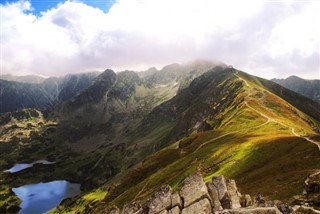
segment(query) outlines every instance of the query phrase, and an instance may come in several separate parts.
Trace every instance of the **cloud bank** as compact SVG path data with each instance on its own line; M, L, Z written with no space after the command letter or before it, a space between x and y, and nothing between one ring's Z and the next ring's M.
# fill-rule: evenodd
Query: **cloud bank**
M267 78L278 77L286 77L293 74L306 78L320 78L320 43L320 26L317 20L320 20L320 3L316 1L274 1L244 0L238 1L198 0L118 0L106 14L101 9L92 7L80 2L67 1L47 11L43 11L40 16L34 16L31 3L27 1L20 1L1 5L2 73L21 74L38 74L48 76L55 76L109 68L117 70L130 69L145 69L151 66L161 66L169 63L186 61L196 59L218 60L250 73Z

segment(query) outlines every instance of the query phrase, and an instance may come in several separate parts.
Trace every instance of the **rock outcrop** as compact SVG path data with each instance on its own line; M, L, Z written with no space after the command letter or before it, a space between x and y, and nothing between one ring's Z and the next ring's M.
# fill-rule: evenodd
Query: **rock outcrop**
M211 199L209 195L207 187L201 175L200 174L196 174L188 177L184 180L182 187L180 191L180 195L184 202L184 207L187 207L196 202L201 200L202 199L207 198L211 204Z
M142 214L143 212L143 210L140 203L135 201L133 201L129 203L124 206L122 211L121 214Z
M172 188L169 186L167 185L163 187L158 191L148 200L147 201L144 206L144 210L148 212L150 214L155 214L159 213L164 210L169 210L172 206ZM177 200L179 199L174 199Z
M124 206L121 212L118 208L113 208L108 214L181 214L281 214L280 210L275 206L272 206L265 203L263 207L260 206L263 200L260 193L255 199L255 203L253 203L251 196L247 194L241 194L238 190L235 180L227 179L223 176L213 177L212 182L205 183L201 175L202 174L194 174L185 179L179 192L174 192L171 187L167 185L162 187L162 188L153 194L154 195L142 205L138 202L134 201L129 203ZM284 210L288 210L285 206L280 208Z

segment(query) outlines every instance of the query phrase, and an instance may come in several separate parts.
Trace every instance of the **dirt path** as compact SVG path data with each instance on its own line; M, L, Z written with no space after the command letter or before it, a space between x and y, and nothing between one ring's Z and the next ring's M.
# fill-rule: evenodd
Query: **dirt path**
M294 128L287 125L283 123L278 121L275 119L268 116L264 114L258 110L255 109L251 106L245 101L245 103L248 107L256 112L269 121L266 122L274 122L279 124L285 127L290 129L292 134L297 137L303 138L304 139L311 143L312 143L318 146L319 152L320 150L320 142L314 140L306 136L302 136L297 133L296 133ZM248 82L236 74L236 76L248 86L249 86Z
M267 121L262 124L252 127L239 130L230 132L224 134L209 140L201 144L194 152L198 151L200 149L204 146L216 140L224 137L228 135L238 133L240 132L259 128L271 122L273 122L285 127L291 130L291 132L294 136L302 138L308 141L309 142L314 144L318 146L320 152L320 142L313 140L308 137L304 136L306 137L300 135L296 133L294 128L287 125L273 118L272 118L258 110L254 108L247 103L247 101L244 102L246 106L260 115L265 118L266 118ZM236 74L235 75L249 87L249 86L248 82Z
M259 111L260 110L255 109L251 106L245 101L245 104L251 109L262 116L263 117L267 119L267 123L272 121L273 122L277 123L289 129L290 129L292 134L297 137L302 138L311 143L317 145L317 146L320 152L320 142L312 139L310 137L306 136L302 136L297 133L296 133L294 128L287 125L281 122L277 121L277 120L266 115ZM312 177L316 176L320 174L320 170L318 170L318 171L308 176L306 180L305 181L305 185L308 185ZM303 207L309 209L310 209L316 213L318 213L320 214L320 211L314 209L310 207ZM247 82L247 81L240 77L236 74L236 75L240 80L244 81L247 86L249 86Z
M261 127L267 124L272 121L274 121L271 118L256 110L247 104L247 102L245 102L245 106L246 105L253 110L259 114L264 115L264 117L268 120L262 124L255 126L243 129L242 129L235 131L229 132L214 138L209 140L205 142L200 145L199 146L194 152L198 151L200 149L204 146L211 142L215 141L216 140L224 137L228 135L237 133L253 129L256 129Z
M250 87L249 86L249 85L247 81L239 76L238 75L238 71L235 75L246 84L246 86Z

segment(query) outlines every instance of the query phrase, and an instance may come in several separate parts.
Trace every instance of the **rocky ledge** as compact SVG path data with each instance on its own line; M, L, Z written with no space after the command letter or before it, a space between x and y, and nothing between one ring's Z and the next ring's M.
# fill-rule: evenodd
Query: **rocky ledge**
M174 192L170 186L164 186L158 191L142 205L137 201L133 201L125 205L121 211L118 207L114 207L106 213L113 214L214 214L268 214L293 213L293 210L289 207L283 204L277 206L271 202L266 202L263 197L259 194L253 199L249 194L242 194L238 191L235 180L227 179L223 176L213 177L212 182L205 183L201 174L194 174L185 179L179 192Z

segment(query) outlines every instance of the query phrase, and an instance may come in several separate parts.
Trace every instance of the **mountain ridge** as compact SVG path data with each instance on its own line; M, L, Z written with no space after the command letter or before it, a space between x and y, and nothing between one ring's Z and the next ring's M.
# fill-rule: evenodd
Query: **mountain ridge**
M314 100L318 102L320 102L320 80L315 79L313 80L309 80L301 78L297 76L292 75L285 79L271 79L271 81L275 82L289 89L301 94Z
M19 110L25 108L36 108L43 109L50 108L59 103L67 100L74 96L83 90L90 85L91 81L95 78L98 73L92 72L94 73L85 73L81 74L67 75L61 78L53 77L48 78L38 83L10 81L0 79L0 90L1 88L0 98L2 102L1 109L0 113L2 113Z
M306 139L302 138L300 134L307 135L318 133L318 129L314 130L317 125L311 118L303 116L305 114L290 108L290 105L276 95L272 95L268 90L264 89L264 91L259 90L262 84L258 84L255 82L260 80L253 77L251 81L245 79L244 73L240 73L236 71L232 71L230 74L236 86L238 83L242 88L251 87L249 94L243 93L247 91L240 90L238 99L242 104L238 108L230 109L225 112L225 116L231 113L231 121L226 116L224 118L229 120L222 120L219 126L213 131L196 132L190 131L191 136L186 135L186 137L181 139L163 150L161 150L148 157L130 171L127 175L123 177L123 181L109 189L106 198L93 210L97 209L101 211L101 205L106 203L111 205L115 204L121 207L124 203L134 196L133 192L137 190L136 194L141 195L142 199L147 196L140 192L148 186L148 189L154 189L157 185L166 183L166 181L175 182L171 185L176 186L183 177L174 178L169 176L173 174L172 173L176 175L180 170L173 167L172 164L180 165L182 162L187 168L184 170L195 170L199 167L196 161L195 163L191 160L199 159L198 154L196 159L194 155L205 151L218 141L220 145L222 140L227 141L221 145L229 141L233 135L237 135L242 140L244 133L252 131L257 134L261 132L260 137L248 137L253 139L248 142L251 147L255 147L255 144L250 143L252 140L260 145L261 138L269 144L273 145L277 142L287 141L292 138L296 140L301 139L306 140L305 143L310 143ZM275 99L275 104L285 105L282 107L285 111L283 116L279 118L274 111L270 111L270 106L266 109L262 108L259 103L266 99L272 104ZM207 169L204 166L200 167L207 173L213 169L209 161L205 159L213 160L206 155L201 160L207 165ZM153 110L159 116L159 108L166 110L172 101L169 100ZM272 130L280 136L276 135L274 139L266 135L265 126L268 132ZM287 119L286 114L295 115L299 115L294 121L289 122ZM223 163L225 159L229 160L232 156L223 156L216 161L222 158ZM239 124L243 124L244 121L248 121L244 128L239 128ZM209 137L211 135L215 136L207 141L202 140ZM217 173L227 172L230 176L230 171L221 171L221 168ZM311 145L307 144L307 151L310 152ZM165 118L165 116L169 114L163 113L165 119L170 120L171 116ZM234 149L236 154L238 153L236 149L238 147L233 148L233 142L230 146ZM223 170L230 168L232 166L227 164ZM281 146L285 149L287 148L285 143ZM314 157L320 155L318 153L313 153ZM298 167L297 163L290 162L292 164ZM165 172L162 170L170 170L170 169L174 171ZM310 126L309 123L315 123L314 126ZM258 97L262 99L261 101L255 99ZM184 159L191 161L184 163ZM251 118L247 116L250 111ZM176 96L181 96L182 91ZM159 181L156 177L163 178ZM205 80L209 80L209 78L202 78ZM260 179L255 179L257 183ZM150 132L147 128L146 133ZM197 82L197 78L193 81ZM244 97L247 101L243 101ZM289 112L285 110L289 108ZM159 118L155 118L160 122ZM174 123L171 127L175 127ZM195 127L190 125L187 127ZM236 129L232 129L233 125ZM301 130L302 126L305 130ZM238 118L242 120L238 121L237 122ZM262 130L259 132L255 130ZM302 125L298 126L297 123ZM220 129L223 133L219 132ZM189 98L191 96L185 96ZM229 122L233 121L233 124ZM159 122L157 126L159 128ZM227 154L231 154L228 151ZM292 176L296 179L296 176ZM139 179L136 182L135 179ZM268 160L272 162L271 159Z
M320 158L316 145L319 139L320 113L311 109L320 109L319 104L269 81L249 75L229 66L217 65L210 69L202 68L198 70L182 66L185 72L169 78L164 82L158 82L156 77L153 85L130 71L114 74L111 70L104 78L100 78L102 84L94 83L90 87L103 86L99 90L101 96L91 97L91 93L85 91L66 101L44 117L41 114L19 120L16 128L6 118L1 127L6 137L2 145L6 152L1 154L9 163L1 163L0 167L4 168L16 160L23 161L28 153L33 152L29 159L40 158L59 162L56 171L40 170L37 176L29 179L27 171L19 175L20 180L14 180L15 175L5 176L5 186L11 183L17 185L24 181L35 181L57 178L81 182L84 193L77 198L67 201L54 212L91 212L101 213L110 206L115 205L121 207L134 198L145 201L151 193L164 184L169 184L175 189L179 189L185 177L197 171L202 171L205 180L209 180L214 176L224 174L228 178L236 178L239 182L239 186L249 193L254 194L259 191L274 199L288 200L302 191L302 185L308 173L314 173L319 167ZM27 127L38 127L27 137L9 138ZM74 107L67 105L83 95L85 101ZM263 178L269 186L276 186L280 191L274 191L259 184ZM291 102L295 99L308 103L304 108L299 107L299 102ZM297 189L286 191L292 183L297 183ZM87 107L95 110L84 114Z

